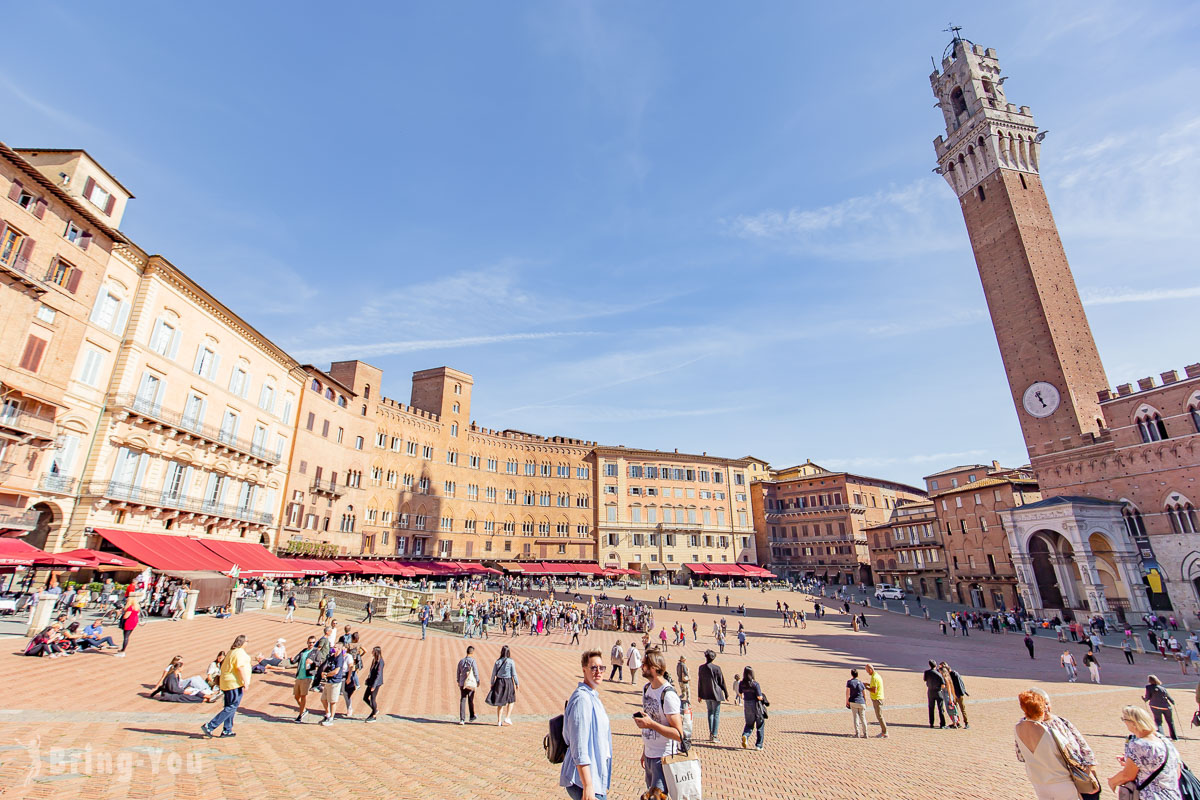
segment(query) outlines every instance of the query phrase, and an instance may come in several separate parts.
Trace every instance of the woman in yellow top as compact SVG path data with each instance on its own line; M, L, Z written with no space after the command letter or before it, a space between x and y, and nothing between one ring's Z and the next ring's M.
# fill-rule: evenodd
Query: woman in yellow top
M233 730L233 720L250 680L251 670L251 658L244 649L247 639L246 635L239 635L234 641L221 664L219 686L223 694L224 706L209 722L201 726L203 735L207 738L213 738L213 731L219 725L223 727L222 738L232 737L236 735Z

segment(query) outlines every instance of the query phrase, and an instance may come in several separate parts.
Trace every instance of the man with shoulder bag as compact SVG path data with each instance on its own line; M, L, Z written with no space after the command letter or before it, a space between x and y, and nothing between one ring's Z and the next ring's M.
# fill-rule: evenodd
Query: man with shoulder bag
M466 650L466 654L458 663L456 670L456 679L460 692L460 725L464 725L468 722L475 722L477 718L474 705L475 694L479 684L479 676L477 664L473 657L474 647L469 645Z
M647 652L641 666L642 676L650 682L643 688L643 711L634 715L634 722L641 731L644 746L641 761L644 770L647 789L657 789L665 793L667 788L663 773L663 759L681 751L680 745L684 744L681 697L665 678L668 668L661 650L652 647Z

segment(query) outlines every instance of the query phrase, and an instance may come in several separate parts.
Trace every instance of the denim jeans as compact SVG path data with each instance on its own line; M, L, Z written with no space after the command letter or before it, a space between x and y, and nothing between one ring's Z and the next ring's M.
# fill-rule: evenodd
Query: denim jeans
M721 702L709 699L705 701L706 705L707 719L710 734L710 738L716 739L719 725Z
M214 731L218 726L223 726L224 733L231 733L233 729L233 720L242 699L244 689L240 687L223 691L224 707L204 726L207 731Z
M583 791L581 787L572 784L566 788L566 791L571 800L582 800L583 795ZM605 800L605 794L596 794L595 797L599 800Z
M756 742L755 743L756 747L763 747L765 739L765 720L757 723ZM744 729L743 736L749 735L756 727L755 721L746 721Z
M644 767L646 787L648 789L656 788L665 793L666 789L663 771L662 759L646 757Z

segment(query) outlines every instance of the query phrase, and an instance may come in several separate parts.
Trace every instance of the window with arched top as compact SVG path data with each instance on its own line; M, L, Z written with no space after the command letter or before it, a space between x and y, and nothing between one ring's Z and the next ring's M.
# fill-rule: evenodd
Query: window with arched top
M321 393L322 389L321 383L317 379L313 379L310 385L310 389L315 392Z
M1173 530L1177 534L1184 534L1200 532L1195 510L1191 503L1185 500L1175 500L1169 501L1165 509Z
M371 388L370 385L364 385L364 399L369 399L370 397Z
M462 389L461 384L455 384L454 389L454 394L457 395L461 395L462 393Z
M1200 432L1200 396L1198 396L1193 398L1188 408L1188 413L1194 428L1196 432Z
M331 388L326 388L324 393L324 397L329 400L334 400L335 394Z
M340 395L337 398L337 406L344 408L347 406L347 400L344 396Z
M967 107L964 94L961 87L956 87L951 93L950 100L955 117L967 113Z
M1158 412L1148 408L1142 410L1136 418L1136 424L1143 443L1147 443L1164 440L1169 438L1164 422Z

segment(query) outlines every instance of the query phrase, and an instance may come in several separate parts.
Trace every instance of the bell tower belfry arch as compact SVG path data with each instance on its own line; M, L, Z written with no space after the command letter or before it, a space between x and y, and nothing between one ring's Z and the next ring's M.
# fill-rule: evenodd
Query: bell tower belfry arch
M1062 439L1100 431L1101 421L1098 393L1109 386L1039 175L1042 138L1028 107L1007 102L996 53L961 38L956 31L939 68L929 78L947 129L934 142L939 171L959 198L1011 391L1027 447L1058 444Z

